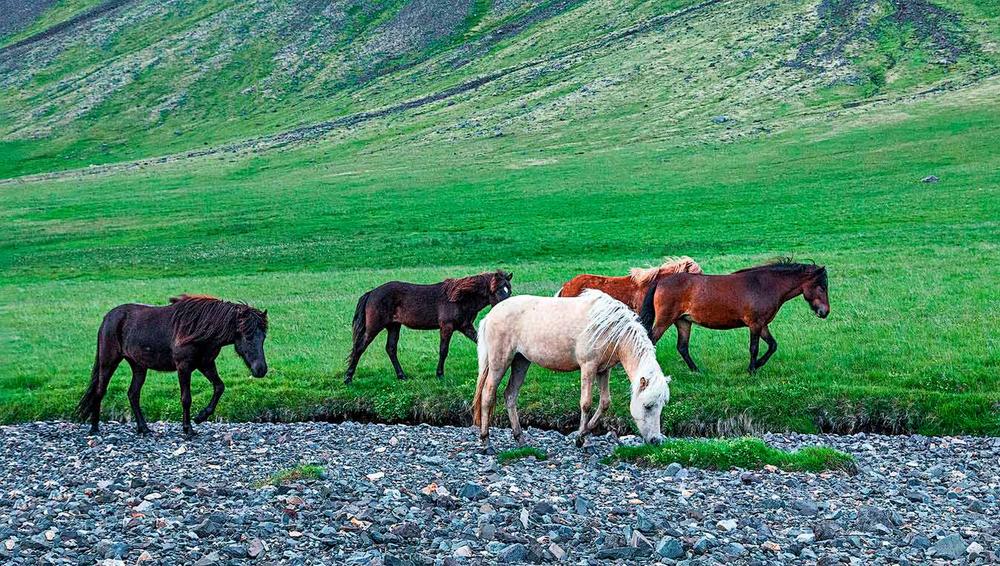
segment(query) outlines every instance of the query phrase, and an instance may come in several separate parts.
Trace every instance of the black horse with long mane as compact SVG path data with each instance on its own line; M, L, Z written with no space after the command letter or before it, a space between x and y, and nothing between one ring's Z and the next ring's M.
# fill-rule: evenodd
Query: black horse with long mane
M353 321L353 344L345 374L345 384L352 381L360 357L374 339L383 329L387 330L386 351L399 380L407 379L397 358L397 346L401 326L422 330L440 329L439 360L436 373L438 378L443 377L445 361L453 332L457 330L474 342L477 338L474 322L478 313L488 305L494 305L510 296L512 274L501 270L461 278L448 279L440 283L425 285L396 281L386 283L364 294L358 301Z
M77 408L78 418L91 421L90 434L98 434L101 404L111 378L122 360L126 360L133 370L128 396L139 434L148 434L149 430L140 407L140 393L149 369L160 371L178 371L183 413L183 432L189 437L195 434L191 424L191 376L194 370L200 371L213 385L213 394L209 403L193 420L199 424L211 416L224 390L224 385L217 372L215 360L223 347L232 344L254 377L263 377L268 370L263 347L268 325L267 311L261 311L243 303L233 303L202 295L184 295L170 299L168 306L125 304L114 308L105 316L99 330L97 348L90 385Z

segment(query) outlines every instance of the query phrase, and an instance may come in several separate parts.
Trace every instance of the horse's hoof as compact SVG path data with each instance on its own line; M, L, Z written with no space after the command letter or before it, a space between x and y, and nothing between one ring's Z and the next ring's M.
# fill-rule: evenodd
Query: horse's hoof
M199 433L193 429L189 429L184 431L183 435L185 439L190 440L197 436Z
M352 383L353 379L353 377L345 377L344 382L345 385L349 385Z
M404 374L397 374L397 379L401 381L404 381L408 379L408 377Z
M585 442L585 438L583 435L579 435L575 440L575 443L578 448L582 448L584 446Z
M147 436L151 434L150 428L146 427L140 427L142 428L137 428L136 433L137 435L142 436Z
M99 435L100 432L98 427L91 427L88 433L88 436L95 436Z
M491 445L486 445L488 446L483 447L482 452L485 455L493 456L497 454L497 452L495 448Z
M437 374L436 375L437 379L442 379L444 378L444 374L443 373L439 373Z
M206 416L198 415L192 421L196 424L202 424L207 418Z

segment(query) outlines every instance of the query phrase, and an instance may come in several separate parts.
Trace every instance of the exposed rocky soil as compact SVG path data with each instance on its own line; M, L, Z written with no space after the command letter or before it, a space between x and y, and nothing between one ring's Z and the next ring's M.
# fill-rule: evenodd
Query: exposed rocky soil
M770 435L764 439L785 449L820 442L855 454L861 469L859 475L729 471L714 472L683 468L645 469L629 464L599 464L617 440L601 436L582 452L561 434L529 430L531 442L549 452L549 461L523 460L499 467L495 457L481 454L474 434L469 428L343 424L205 424L195 441L183 442L176 424L155 424L153 437L139 438L125 425L108 424L102 437L86 438L82 424L44 423L0 428L4 465L0 470L0 559L8 563L159 563L163 564L288 563L420 564L566 561L576 563L656 561L691 564L835 563L898 564L961 561L988 563L996 561L1000 536L1000 439L855 436ZM326 477L258 488L256 482L301 462L323 465ZM511 442L502 429L496 439L501 449Z
M16 34L28 26L43 12L54 4L56 0L39 0L28 2L20 0L0 0L0 37Z

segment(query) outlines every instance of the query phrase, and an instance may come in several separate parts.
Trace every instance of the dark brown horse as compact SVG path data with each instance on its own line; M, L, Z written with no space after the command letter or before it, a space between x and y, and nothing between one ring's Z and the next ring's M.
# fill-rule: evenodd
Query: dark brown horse
M206 296L184 295L171 299L168 306L125 304L114 308L105 317L99 330L96 356L89 387L78 406L77 414L82 420L91 419L91 434L98 434L101 403L113 374L124 358L132 368L132 378L128 396L139 434L148 434L149 430L140 407L140 393L149 369L160 371L177 371L180 384L184 434L189 437L195 434L191 425L191 376L194 370L200 371L213 385L213 394L209 403L195 418L196 424L205 421L213 413L224 390L224 385L217 372L215 360L223 347L232 344L255 378L263 377L268 372L263 346L267 330L267 313L244 304L233 303Z
M750 362L747 370L752 373L764 365L777 349L777 343L767 327L784 303L799 295L803 296L817 316L825 319L829 313L827 270L822 266L798 263L783 259L776 262L738 271L728 275L705 275L684 273L661 279L647 291L640 314L641 321L650 331L650 336L655 344L672 323L677 329L677 350L692 371L699 371L687 350L692 324L720 330L748 327L750 331ZM768 351L758 360L759 341L762 337L768 345Z
M488 305L494 305L510 296L512 274L500 270L462 278L448 279L438 284L424 285L395 281L384 284L364 294L358 301L353 321L353 345L345 375L345 384L352 381L359 359L369 345L383 329L387 329L386 351L399 380L407 379L397 358L397 347L401 326L421 330L440 329L439 361L436 374L439 379L444 376L444 366L453 332L457 330L476 343L477 338L474 321L478 313Z
M632 268L627 276L607 276L587 274L578 275L564 284L556 296L561 297L572 297L579 296L585 289L592 289L599 290L626 304L635 312L639 312L644 298L650 285L654 284L659 279L679 273L703 273L700 267L694 260L687 256L682 256L678 258L667 258L661 266L648 268Z

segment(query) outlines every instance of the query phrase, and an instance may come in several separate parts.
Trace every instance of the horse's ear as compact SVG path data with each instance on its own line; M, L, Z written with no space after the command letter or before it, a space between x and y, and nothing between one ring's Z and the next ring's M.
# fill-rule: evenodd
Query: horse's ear
M513 279L513 273L511 272L507 272L506 274L506 278L509 282L510 281Z
M640 378L640 383L639 392L640 392L644 391L647 387L649 383L649 380L644 376Z
M266 308L263 312L263 316L266 318L268 314L268 310Z

